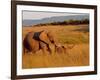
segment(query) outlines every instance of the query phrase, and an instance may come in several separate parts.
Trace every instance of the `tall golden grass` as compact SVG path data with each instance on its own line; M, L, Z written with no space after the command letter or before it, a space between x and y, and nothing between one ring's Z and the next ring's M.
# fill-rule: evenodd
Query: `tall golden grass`
M52 26L48 25L50 26L32 27L23 27L23 33L22 31L23 38L23 40L25 36L28 32L35 31L33 32L44 30L48 30L52 32L59 43L66 45L75 44L75 45L72 49L68 49L67 53L63 54L65 53L59 53L61 54L56 53L50 54L46 53L48 54L41 53L43 52L41 50L36 53L31 54L25 53L25 56L23 52L22 56L23 54L22 59L22 67L25 68L38 68L55 67L59 67L76 66L85 66L89 65L89 32L88 25L57 25L53 26L52 24Z

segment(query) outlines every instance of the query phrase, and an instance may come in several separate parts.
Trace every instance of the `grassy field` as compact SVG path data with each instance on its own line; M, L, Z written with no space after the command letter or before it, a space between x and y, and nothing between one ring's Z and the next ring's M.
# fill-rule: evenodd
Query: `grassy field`
M52 26L48 25L50 26L32 27L23 27L23 31L22 36L23 34L23 40L25 36L28 32L32 31L36 31L47 30L52 32L59 43L66 45L74 44L75 46L71 49L68 50L68 53L64 54L65 53L57 54L59 53L54 53L50 55L51 54L43 54L41 50L34 54L35 53L31 54L27 54L26 52L26 54L21 57L23 57L22 60L22 66L24 69L27 68L38 68L42 67L40 68L51 67L59 67L76 66L85 66L89 65L89 30L88 25L61 25L63 26L59 25Z

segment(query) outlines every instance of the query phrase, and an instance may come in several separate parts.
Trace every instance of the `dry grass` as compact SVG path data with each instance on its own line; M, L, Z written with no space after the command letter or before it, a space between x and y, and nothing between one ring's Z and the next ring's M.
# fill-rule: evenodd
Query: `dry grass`
M31 54L27 54L27 52L24 56L23 54L22 67L25 68L38 68L42 67L40 68L51 67L58 67L73 66L85 66L89 65L89 38L88 25L71 25L65 26L67 25L62 26L58 25L59 26L49 26L33 27L23 27L23 40L25 36L28 32L32 31L36 31L47 30L52 31L52 32L57 40L62 44L67 45L71 44L75 44L75 46L71 49L68 50L68 53L64 54L64 53L57 54L59 53L48 54L48 53L46 54L42 53L42 51L41 50L36 53Z

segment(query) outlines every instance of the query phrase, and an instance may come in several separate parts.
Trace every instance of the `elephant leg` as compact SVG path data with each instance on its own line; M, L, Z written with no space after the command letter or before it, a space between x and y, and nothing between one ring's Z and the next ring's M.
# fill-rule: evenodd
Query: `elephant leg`
M57 46L55 44L55 50L54 50L56 54L57 52Z
M37 54L35 53L39 50L34 48L33 48L31 52L33 53L31 54Z
M46 44L40 41L39 44L39 50L40 48L45 55L47 48Z
M40 48L42 49L43 53L46 53L48 51L50 54L51 52L51 50L48 44L43 43L45 42L40 41Z
M37 53L33 50L32 49L32 54L35 53Z
M51 54L52 52L50 48L48 48L49 53Z
M44 54L48 53L46 52L46 48L44 46L42 49L43 54Z
M52 52L48 44L47 46L47 50L51 55Z

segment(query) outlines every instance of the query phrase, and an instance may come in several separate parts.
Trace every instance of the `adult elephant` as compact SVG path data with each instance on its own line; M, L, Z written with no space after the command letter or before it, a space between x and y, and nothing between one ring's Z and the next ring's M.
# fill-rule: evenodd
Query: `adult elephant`
M46 53L46 49L50 54L51 52L51 50L49 45L51 44L55 44L55 41L53 35L52 36L51 32L43 30L44 31L36 32L29 32L25 37L23 41L23 49L25 54L26 50L28 52L36 53L38 50L42 49L44 53L45 51Z

